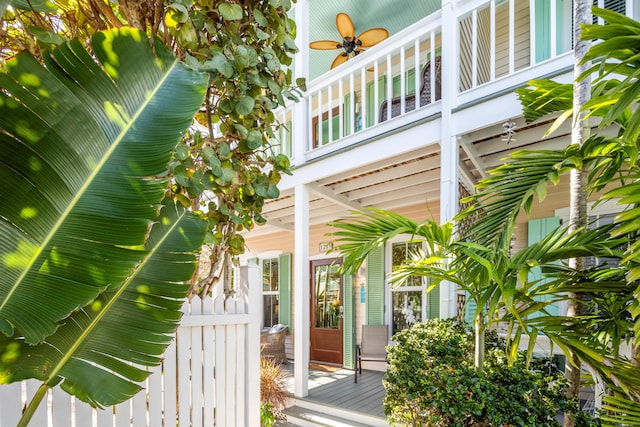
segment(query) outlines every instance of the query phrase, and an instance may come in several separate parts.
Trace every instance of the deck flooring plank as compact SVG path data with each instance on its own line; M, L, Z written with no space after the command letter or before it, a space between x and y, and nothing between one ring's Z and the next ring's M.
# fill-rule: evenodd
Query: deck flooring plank
M364 370L362 376L358 374L358 384L354 383L354 371L335 367L316 366L310 366L309 373L309 395L304 399L330 407L335 407L378 417L385 418L384 410L382 405L385 393L383 383L385 372ZM289 384L293 385L293 363L288 363L285 367L286 374L291 376Z

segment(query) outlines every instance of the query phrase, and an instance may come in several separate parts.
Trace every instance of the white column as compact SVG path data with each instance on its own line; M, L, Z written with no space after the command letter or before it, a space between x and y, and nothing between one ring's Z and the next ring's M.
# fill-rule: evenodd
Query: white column
M295 78L306 78L308 83L309 73L309 34L308 29L310 28L309 13L309 0L298 0L295 6L295 19L297 31L297 36L295 41L299 51L294 57L294 74ZM297 166L302 164L304 160L304 153L309 150L309 131L308 98L304 95L297 104L296 102L293 107L292 130L292 146L293 155L292 164Z
M453 0L442 0L442 55L441 64L442 86L441 167L440 190L440 222L443 223L451 220L457 212L458 206L458 173L459 153L457 139L453 134L452 117L452 109L455 104L455 97L457 93L458 35L457 30L458 26ZM454 317L457 311L456 302L456 286L450 282L441 283L440 317L445 318Z
M294 330L294 393L296 397L304 397L308 395L308 388L310 332L310 296L309 281L310 277L309 266L309 190L306 184L298 184L295 188L295 209L294 213L295 217L294 282L295 289L294 302L295 311Z

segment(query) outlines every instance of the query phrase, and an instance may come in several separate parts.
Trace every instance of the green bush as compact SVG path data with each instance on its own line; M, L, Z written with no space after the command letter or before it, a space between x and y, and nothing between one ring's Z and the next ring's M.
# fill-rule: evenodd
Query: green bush
M440 320L434 319L397 333L394 338L397 344L389 348L388 355L389 365L384 383L386 390L384 405L385 412L391 422L403 425L432 427L449 426L560 426L556 419L558 408L568 407L564 397L564 382L560 373L546 374L525 369L523 357L512 367L507 365L503 350L504 344L493 330L487 332L484 372L476 372L473 365L474 341L473 332L465 326L450 320Z

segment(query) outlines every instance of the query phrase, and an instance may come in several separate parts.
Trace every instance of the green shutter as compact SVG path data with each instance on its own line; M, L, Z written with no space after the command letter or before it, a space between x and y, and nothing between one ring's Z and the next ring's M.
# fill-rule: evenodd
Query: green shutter
M474 316L477 306L475 300L471 299L470 300L470 296L469 292L465 292L466 299L464 316L465 322L471 325L474 325Z
M384 248L377 248L370 252L367 258L366 265L367 274L366 295L366 324L371 325L384 325Z
M343 305L344 309L343 318L343 364L346 369L353 369L355 366L355 359L354 355L355 351L355 339L354 316L354 296L353 275L345 275L343 278Z
M536 64L551 57L551 8L555 6L556 12L556 53L559 54L562 52L562 35L563 13L562 1L552 0L535 0L535 48L536 46L535 58Z
M366 114L366 122L367 128L373 126L374 122L374 116L375 112L385 100L386 92L386 76L381 76L378 80L378 105L375 105L375 86L373 81L367 83L366 105L367 109Z
M278 283L279 301L279 323L287 325L289 327L286 333L290 333L291 325L291 254L289 253L279 255L278 269L279 285Z
M283 130L285 138L281 139L283 145L281 148L281 153L285 155L290 158L292 157L292 120L287 121L284 129Z
M428 306L427 319L436 319L440 318L440 283L436 287L427 294ZM429 279L427 285L428 287L431 280Z
M549 217L540 219L530 220L528 223L528 244L530 245L541 240L560 225L560 217ZM529 276L529 280L536 280L542 277L541 271L538 266L530 271ZM558 303L554 303L547 306L547 311L552 315L557 316L559 313ZM550 296L542 296L535 299L543 302L544 301L553 297ZM540 314L535 314L530 317L536 317ZM544 281L539 283L544 284Z
M415 69L409 69L405 74L405 95L411 94L415 92ZM400 84L401 82L400 75L393 77L392 90L392 95L394 98L400 96Z

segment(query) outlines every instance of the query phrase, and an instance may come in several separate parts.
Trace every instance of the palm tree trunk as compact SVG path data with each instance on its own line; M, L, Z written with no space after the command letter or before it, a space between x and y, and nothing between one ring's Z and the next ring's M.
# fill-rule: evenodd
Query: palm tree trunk
M485 349L485 333L484 316L484 312L482 312L474 319L475 335L475 341L474 364L476 372L482 372L484 363Z
M572 170L570 181L570 217L569 230L573 231L587 224L587 194L586 189L587 179L587 171L583 168ZM589 64L580 64L590 46L590 41L581 39L581 25L591 23L592 18L591 7L591 0L574 0L574 78L578 76L588 68ZM580 81L574 80L573 111L572 144L582 145L589 135L589 121L585 118L586 112L581 111L584 104L589 100L591 92L591 82L590 77ZM574 354L570 354L565 365L565 373L567 381L566 395L570 398L578 399L580 390L580 361ZM581 295L576 293L570 293L567 314L570 317L580 316L582 310ZM584 260L580 258L570 259L570 265L574 268L579 270L584 269ZM565 414L564 425L568 427L575 427L575 419L573 414Z

